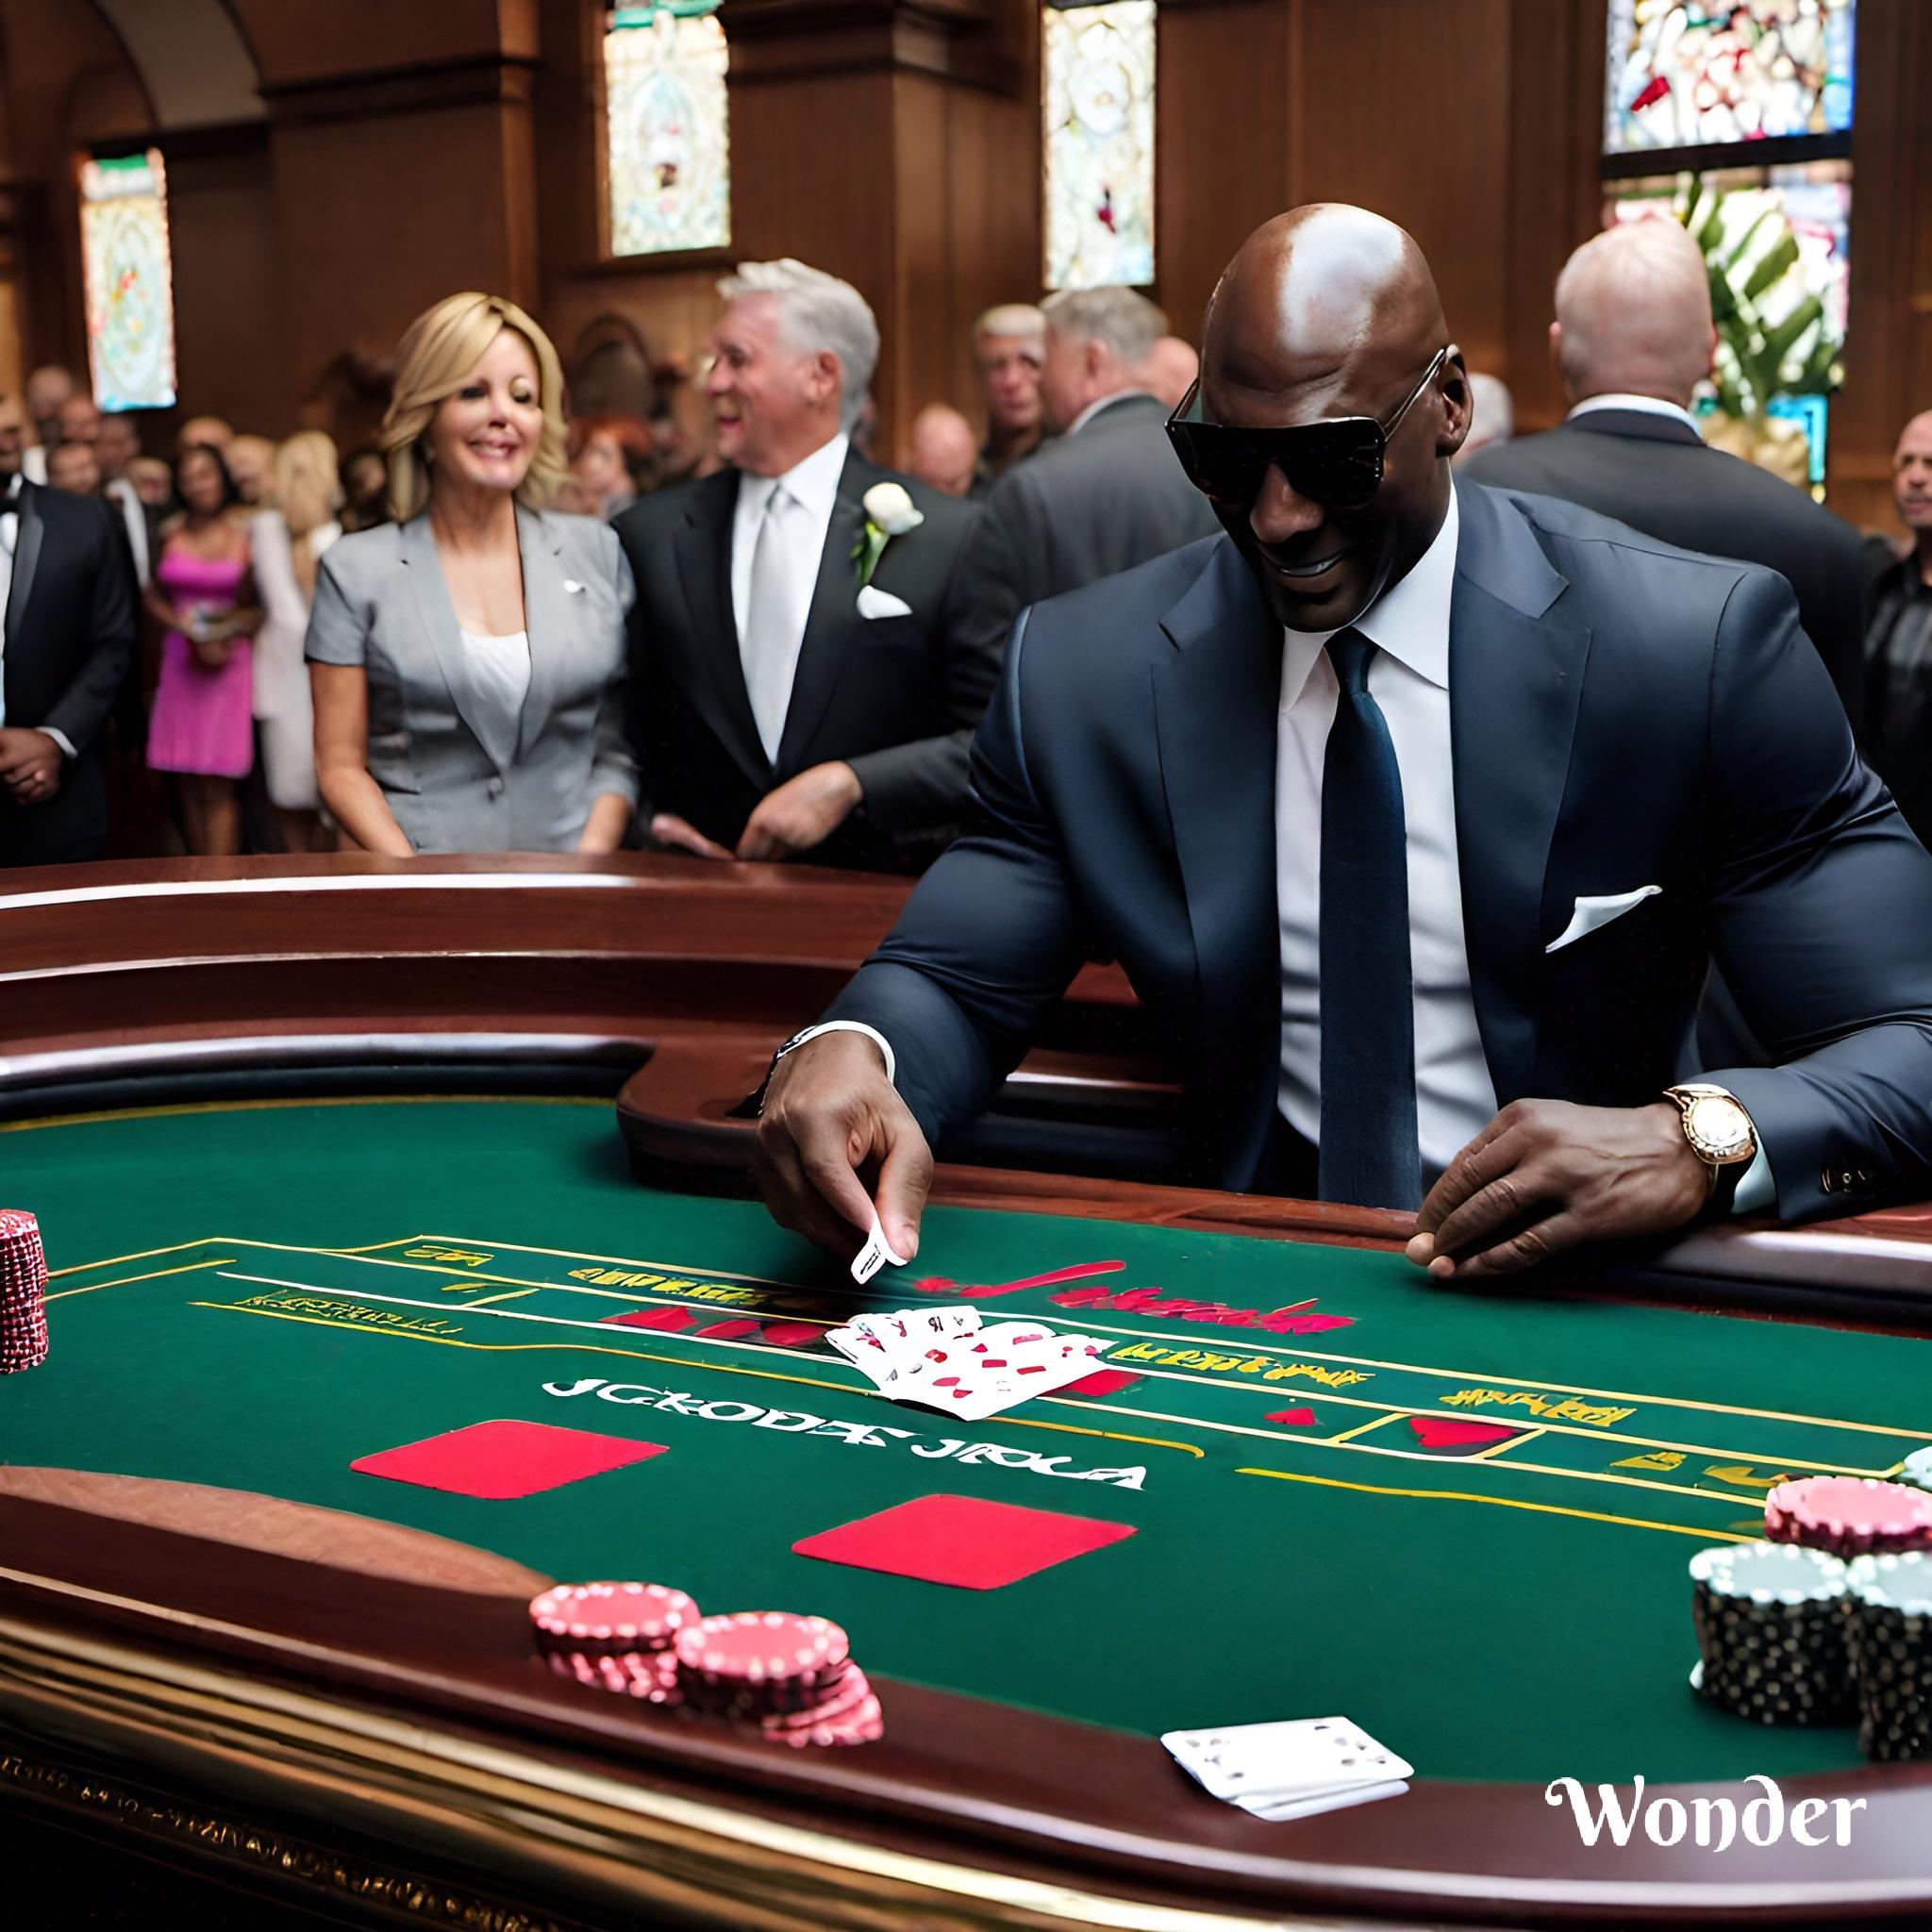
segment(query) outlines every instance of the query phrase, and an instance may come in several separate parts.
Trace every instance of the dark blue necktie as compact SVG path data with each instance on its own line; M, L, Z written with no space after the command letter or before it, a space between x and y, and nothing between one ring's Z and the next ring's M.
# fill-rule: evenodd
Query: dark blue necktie
M1320 1105L1319 1189L1324 1201L1413 1209L1421 1201L1405 815L1399 767L1386 720L1367 686L1374 642L1350 628L1330 637L1326 649L1341 688L1336 716L1326 741L1322 794L1320 908Z

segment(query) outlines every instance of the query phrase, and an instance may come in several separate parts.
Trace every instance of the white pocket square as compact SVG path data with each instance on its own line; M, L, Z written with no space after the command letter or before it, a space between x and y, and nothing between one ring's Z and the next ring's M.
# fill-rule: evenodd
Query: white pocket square
M1575 900L1572 918L1563 932L1545 947L1546 954L1552 954L1613 921L1661 891L1661 888L1652 883L1624 893L1598 895L1579 895Z
M874 619L912 615L911 607L900 598L868 584L860 589L858 595L857 608L861 618Z

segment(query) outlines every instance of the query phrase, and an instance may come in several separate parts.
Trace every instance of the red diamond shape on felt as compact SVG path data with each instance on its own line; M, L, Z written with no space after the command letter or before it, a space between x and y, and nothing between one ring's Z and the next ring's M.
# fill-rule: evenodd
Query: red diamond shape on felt
M1315 1412L1308 1407L1295 1407L1268 1414L1264 1420L1291 1426L1305 1426L1312 1424L1316 1422Z
M1512 1438L1522 1432L1514 1428L1499 1424L1437 1416L1410 1416L1408 1424L1422 1448L1432 1451L1454 1451L1485 1447Z
M1058 1392L1085 1396L1103 1396L1119 1392L1135 1385L1141 1377L1134 1373L1114 1369L1102 1369L1066 1386Z
M980 1590L1000 1588L1135 1534L1134 1526L960 1495L927 1495L793 1543L794 1554L936 1583Z
M349 1466L356 1472L449 1492L491 1500L514 1499L555 1489L663 1454L666 1446L549 1424L511 1420L490 1420L358 1458Z

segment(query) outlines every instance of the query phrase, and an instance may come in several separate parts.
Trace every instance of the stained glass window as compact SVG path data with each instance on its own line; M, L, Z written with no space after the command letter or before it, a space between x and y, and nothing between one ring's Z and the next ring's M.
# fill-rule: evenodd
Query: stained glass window
M158 150L144 155L87 162L81 170L81 232L87 325L93 396L101 408L110 411L172 406L176 401L175 331L164 163Z
M604 43L608 155L610 252L619 257L724 246L730 242L729 162L725 36L716 13L718 0L659 0L659 5L614 6Z
M1845 132L1852 126L1855 0L1609 0L1605 127L1605 154Z
M1058 4L1050 0L1043 12L1043 91L1045 199L1045 287L1050 290L1149 284L1154 278L1156 0L1106 0L1104 4Z

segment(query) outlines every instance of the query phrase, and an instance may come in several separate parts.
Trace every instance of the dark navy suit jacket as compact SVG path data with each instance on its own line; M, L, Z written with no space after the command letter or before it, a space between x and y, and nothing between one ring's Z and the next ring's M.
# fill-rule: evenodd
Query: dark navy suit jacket
M1858 754L1824 668L1800 628L1792 591L1770 571L1680 551L1569 504L1464 484L1450 634L1452 760L1469 966L1482 1043L1499 1102L1545 1096L1598 1106L1641 1106L1684 1074L1693 1015L1713 957L1777 1066L1705 1070L1749 1108L1771 1160L1782 1216L1795 1221L1877 1197L1932 1195L1932 862ZM1282 637L1233 543L1216 537L1022 614L972 762L983 825L952 847L915 892L899 924L830 1011L872 1024L895 1043L902 1092L931 1141L983 1108L1039 1018L1089 954L1117 957L1183 1057L1203 1174L1232 1189L1255 1186L1265 1158L1279 1074L1279 993L1274 778ZM1551 954L1578 897L1661 888L1637 908Z

